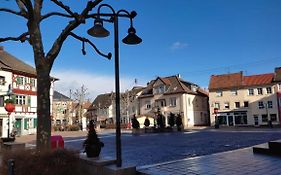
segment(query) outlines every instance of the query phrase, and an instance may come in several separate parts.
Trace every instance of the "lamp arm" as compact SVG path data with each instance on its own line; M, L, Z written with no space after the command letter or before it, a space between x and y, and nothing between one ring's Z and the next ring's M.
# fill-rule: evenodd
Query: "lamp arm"
M127 11L123 9L119 10L116 14L117 16L130 18L130 26L133 27L133 18L138 14L134 11L133 11L130 13ZM122 12L126 14L124 15L120 14L123 13Z
M91 45L98 54L102 56L108 58L106 59L111 59L112 55L113 54L109 53L107 55L98 50L98 49L91 41L86 38L81 37L77 35L72 32L69 34L69 35L76 39L81 41L83 42L83 47L84 45L85 42ZM82 49L82 52L85 53L84 46Z

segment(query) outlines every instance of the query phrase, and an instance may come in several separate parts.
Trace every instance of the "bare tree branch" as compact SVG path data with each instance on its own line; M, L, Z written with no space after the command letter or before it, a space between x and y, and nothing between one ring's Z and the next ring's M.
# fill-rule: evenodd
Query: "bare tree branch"
M60 16L69 18L73 18L73 16L61 13L57 12L52 12L47 14L46 14L41 17L41 21L52 16Z
M25 7L26 8L30 18L33 17L33 8L32 4L30 0L16 0L21 2L22 2L22 3Z
M101 2L103 1L101 0L96 0L93 2L94 1L89 1L87 4L87 5L79 17L79 20L75 20L71 21L70 22L61 33L56 40L46 56L46 58L49 62L49 63L51 67L54 61L54 60L59 53L59 52L61 49L63 43L68 36L71 32L73 30L79 26L79 25L85 21L84 19L93 8ZM55 1L57 0L53 0L51 1Z
M70 9L71 8L65 5L60 1L54 0L50 0L53 2L57 5L62 8L73 17L77 17L77 14L71 11Z
M26 13L18 12L14 11L10 9L0 8L0 11L9 13L19 16L26 18L27 18L27 17Z
M34 10L36 15L34 15L40 17L41 16L41 12L43 1L44 0L35 0L34 5Z
M29 39L28 38L27 36L30 34L27 32L26 32L17 37L12 37L0 38L0 42L11 41L17 41L24 42Z
M27 15L27 11L22 1L20 0L16 0L16 2L22 14L23 14Z
M86 38L81 37L71 32L69 35L73 37L78 40L82 41L83 43L85 42L90 44L98 54L102 56L108 58L106 59L111 59L112 54L110 53L108 53L108 55L101 53L97 48L91 41ZM86 54L83 46L82 50L83 54ZM84 44L83 45L84 47Z

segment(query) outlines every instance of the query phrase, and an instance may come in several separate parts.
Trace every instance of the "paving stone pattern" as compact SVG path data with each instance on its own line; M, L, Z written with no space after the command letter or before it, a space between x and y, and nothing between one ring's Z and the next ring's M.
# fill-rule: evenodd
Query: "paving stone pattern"
M281 175L281 157L268 156L264 155L254 154L252 152L252 147L243 149L210 155L192 158L190 158L174 161L158 164L140 167L139 166L138 171L144 174L155 175L244 175L248 174L253 175Z

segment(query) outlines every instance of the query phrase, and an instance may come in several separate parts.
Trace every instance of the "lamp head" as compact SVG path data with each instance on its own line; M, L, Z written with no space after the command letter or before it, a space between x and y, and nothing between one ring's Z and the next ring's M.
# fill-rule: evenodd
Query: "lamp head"
M134 45L138 44L142 42L142 39L136 35L136 31L135 28L131 27L128 29L128 34L123 40L122 39L123 43L130 45Z
M98 19L95 19L94 24L94 26L87 31L88 34L94 37L102 38L105 37L109 36L110 32L103 27L103 22L100 18L96 18Z

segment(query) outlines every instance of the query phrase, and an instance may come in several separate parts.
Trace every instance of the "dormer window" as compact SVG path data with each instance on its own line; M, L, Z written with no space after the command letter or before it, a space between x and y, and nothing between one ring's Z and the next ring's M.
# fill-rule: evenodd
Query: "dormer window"
M159 93L161 94L165 92L165 86L164 85L160 85L159 88Z
M160 85L154 88L154 94L161 94L165 93L165 92L167 88L165 85Z
M222 97L223 94L222 91L217 91L216 94L217 97Z

